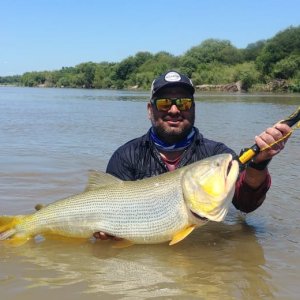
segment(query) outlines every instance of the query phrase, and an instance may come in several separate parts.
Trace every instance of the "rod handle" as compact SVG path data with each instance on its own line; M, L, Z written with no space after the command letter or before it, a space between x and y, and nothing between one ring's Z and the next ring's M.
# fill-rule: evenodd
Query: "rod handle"
M241 154L238 159L242 165L248 162L257 155L260 151L259 145L255 144ZM297 110L296 110L289 116L284 120L280 122L286 124L291 127L297 123L300 119L300 105Z

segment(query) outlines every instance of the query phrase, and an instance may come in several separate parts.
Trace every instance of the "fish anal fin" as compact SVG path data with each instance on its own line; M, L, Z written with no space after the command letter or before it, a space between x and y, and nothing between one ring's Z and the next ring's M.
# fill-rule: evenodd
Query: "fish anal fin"
M196 227L196 225L191 225L187 227L180 231L175 234L169 244L169 245L173 245L179 242L188 236Z
M41 236L46 240L56 241L58 242L69 243L75 245L81 245L87 242L87 238L75 237L77 238L65 236L53 233L45 233Z
M133 245L134 245L134 243L128 240L124 239L116 241L114 241L114 243L112 247L113 248L120 249L129 247Z
M13 247L19 247L23 245L29 241L30 239L30 237L22 235L20 236L15 236L6 240L3 241L5 244Z
M85 189L85 192L99 189L100 188L109 185L120 183L122 182L122 180L110 174L103 172L93 170L89 170L89 176L88 183Z

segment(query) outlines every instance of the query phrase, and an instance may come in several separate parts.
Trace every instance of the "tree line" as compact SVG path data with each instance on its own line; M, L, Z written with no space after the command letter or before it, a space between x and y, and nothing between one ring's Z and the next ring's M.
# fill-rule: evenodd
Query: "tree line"
M22 75L0 77L0 84L13 84L30 87L40 86L53 87L60 87L110 89L121 89L128 88L149 89L154 78L168 70L176 70L188 75L196 86L206 84L218 85L240 81L244 90L262 90L266 84L275 80L285 83L277 86L291 92L300 92L300 27L291 27L279 32L272 39L258 41L250 44L245 49L239 49L233 46L229 40L209 39L205 40L200 44L191 48L182 55L176 56L164 51L154 54L147 52L138 52L134 56L130 56L119 62L114 63L110 62L87 62L71 67L64 67L56 71L27 72Z

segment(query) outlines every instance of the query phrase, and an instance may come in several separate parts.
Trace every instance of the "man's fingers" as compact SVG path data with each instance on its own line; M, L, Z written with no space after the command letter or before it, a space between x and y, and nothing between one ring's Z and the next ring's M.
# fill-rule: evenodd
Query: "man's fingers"
M108 235L102 232L96 232L93 234L94 238L104 240L106 240L110 237Z
M93 235L94 238L102 240L115 240L117 241L122 240L122 239L108 234L103 232L95 232Z
M266 130L266 132L265 136L271 140L274 140L271 142L274 142L282 138L283 137L283 133L278 129L275 127L271 127Z

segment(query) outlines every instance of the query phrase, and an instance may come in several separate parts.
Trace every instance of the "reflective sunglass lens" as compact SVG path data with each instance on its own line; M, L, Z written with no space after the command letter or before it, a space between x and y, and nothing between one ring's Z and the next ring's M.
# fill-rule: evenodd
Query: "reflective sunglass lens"
M191 98L173 98L175 99L167 98L160 98L154 100L156 107L159 111L168 111L173 106L171 105L176 105L179 110L182 111L188 110L191 108L193 101L193 99Z

